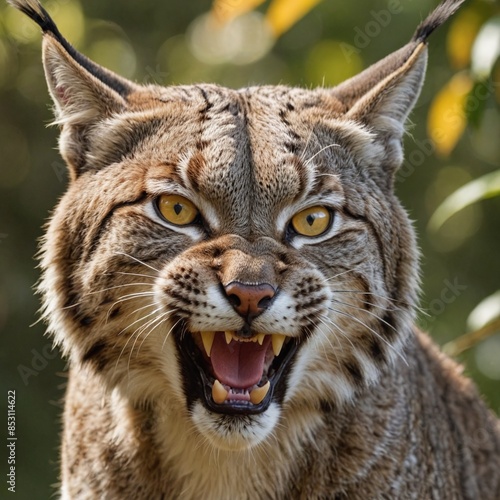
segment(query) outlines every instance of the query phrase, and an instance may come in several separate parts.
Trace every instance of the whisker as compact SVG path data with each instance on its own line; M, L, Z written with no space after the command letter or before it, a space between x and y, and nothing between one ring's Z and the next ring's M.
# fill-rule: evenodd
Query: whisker
M326 315L327 314L322 313L318 318L319 319L323 318L325 319L322 321L325 326L328 327L328 325L324 320L327 320L331 325L335 327L338 332L348 341L353 349L355 349L355 347L351 339L333 320L333 319ZM342 347L340 343L338 344Z
M137 342L143 333L149 328L162 321L165 313L160 314L154 317L136 330L132 336L135 337L134 341L130 350L129 358L128 363L128 369L129 369L133 351ZM159 312L161 308L159 308L152 312L155 314ZM137 352L136 357L138 356L140 348L143 342L142 341ZM144 319L149 316L148 314Z
M357 322L366 328L382 341L408 366L408 363L405 357L377 332L358 318L351 314L329 307L329 311L330 310L338 314L344 315Z
M142 316L136 320L124 327L117 335L118 336L119 336L124 333L124 332L135 324L147 318L161 310L161 307L158 307L153 311L144 316ZM135 334L137 330L133 333Z
M353 305L346 302L340 301L335 299L331 299L335 302L343 305L363 312L370 315L385 324L391 328L397 333L398 333L397 329L392 325L376 314L372 312L362 308Z
M138 330L142 327L140 326L128 337L118 357L117 361L115 365L115 371L117 370L118 364L128 345L131 339L133 339ZM138 320L131 324L126 326L117 336L119 336L125 331L138 321L142 321L151 314L148 315L148 316L139 318ZM127 372L129 372L130 368L130 358L133 348L130 352L129 359L127 366ZM158 307L153 313L160 311Z
M299 155L299 160L302 161L304 160L307 149L314 132L311 130L306 141L304 148L300 156Z
M103 289L98 290L90 292L86 292L83 297L90 295L102 293L110 290L127 287L134 286L151 286L151 283L133 282L135 283L128 283L116 285Z
M337 362L340 366L340 361L337 355L336 349L334 349L334 348L328 335L327 335L319 329L318 330L324 339L325 338L328 342L330 346L332 351L337 359ZM335 327L337 327L337 325L326 316L322 314L316 318L325 325L325 327L329 328L329 326L325 319L328 319L331 325ZM328 354L326 351L324 345L323 348L324 354L327 360L328 360ZM342 347L340 343L338 338L335 337L339 346L342 350Z
M362 295L371 295L378 298L381 298L388 301L400 304L404 306L410 307L414 307L418 310L421 309L417 306L415 306L404 301L379 294L372 292L363 291L357 290L344 290L330 289L334 293L354 293Z
M354 268L352 269L347 269L346 271L340 272L323 280L322 283L325 283L331 280L348 273L350 272L354 272L358 269Z
M150 287L152 283L130 283L126 284L117 285L103 289L90 292L87 292L81 296L84 298L90 295L99 294L114 289L131 286L145 286ZM81 300L80 301L62 308L63 310L67 310L81 305L85 302ZM114 305L117 303L113 304Z
M135 298L145 297L154 296L154 292L150 291L147 291L143 292L139 292L128 294L119 298L115 303L116 304L127 301L127 300L131 300Z
M137 357L139 354L139 352L143 344L150 334L157 328L163 324L163 322L167 320L170 315L171 311L165 311L159 315L157 322L144 337L139 347L137 353Z
M152 302L141 307L136 309L125 316L127 318L132 315L148 307L154 307L156 303ZM112 310L116 304L118 302L115 302L108 310L105 323L106 325L109 319L109 316Z
M157 269L156 269L150 265L133 256L123 252L115 252L115 255L121 255L129 258L135 261L140 264L146 266L157 273L161 272Z
M165 338L162 344L161 350L163 350L165 343L167 339L172 331L178 324L181 320L181 318L178 318L177 320L172 326L165 336Z
M157 276L150 274L137 273L133 273L121 271L117 271L113 274L127 275L125 276L133 276L149 278L154 279L154 280L157 279Z
M317 156L323 152L324 150L335 147L340 147L340 145L335 143L333 143L323 147L312 156L306 161L304 162L306 166Z

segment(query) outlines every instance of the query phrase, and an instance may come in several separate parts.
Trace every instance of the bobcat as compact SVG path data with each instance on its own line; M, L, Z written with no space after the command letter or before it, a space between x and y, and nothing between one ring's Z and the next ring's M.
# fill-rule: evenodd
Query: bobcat
M60 130L60 150L71 172L68 189L55 210L42 245L40 289L50 332L69 360L69 381L65 400L61 488L62 498L121 499L426 499L500 499L500 425L461 370L413 326L418 288L418 255L413 228L393 191L394 175L401 164L404 123L420 91L425 72L427 36L457 10L462 0L444 0L417 29L410 43L336 88L306 89L267 85L234 90L208 84L166 87L137 85L93 63L68 44L38 0L9 0L43 29L43 63Z

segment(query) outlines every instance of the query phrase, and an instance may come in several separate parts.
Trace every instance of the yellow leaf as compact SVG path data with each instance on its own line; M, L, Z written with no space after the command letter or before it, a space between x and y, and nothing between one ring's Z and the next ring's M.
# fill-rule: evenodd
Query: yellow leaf
M481 15L472 8L468 8L460 11L455 18L448 32L447 39L447 50L450 60L454 67L461 69L467 67L470 63L472 47L476 36L480 29L483 19Z
M467 123L465 108L467 97L473 86L473 82L467 73L462 73L455 74L452 78L441 90L434 99L431 105L427 122L428 133L435 145L437 154L448 155L453 149L463 133Z
M212 9L211 11L215 19L221 24L225 24L236 17L254 9L264 2L266 0L213 0Z
M312 8L318 4L321 0L274 0L269 7L266 16L268 22L275 36L278 37L284 33L300 19L306 15Z

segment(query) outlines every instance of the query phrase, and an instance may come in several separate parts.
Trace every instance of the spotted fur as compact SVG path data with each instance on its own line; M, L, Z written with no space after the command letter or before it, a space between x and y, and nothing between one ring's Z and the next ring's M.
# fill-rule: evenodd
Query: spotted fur
M413 229L393 190L394 175L402 161L403 125L418 95L425 74L427 36L457 9L461 1L445 0L418 29L413 39L404 47L337 88L308 90L275 85L232 90L208 84L176 87L140 86L99 67L71 48L37 0L9 0L43 27L44 68L61 130L60 149L70 171L71 181L49 224L41 252L42 279L40 287L49 331L70 361L62 450L62 498L290 499L442 498L493 499L500 497L500 427L458 366L438 352L426 336L413 327L418 288L418 257ZM230 330L243 337L253 333L285 334L293 348L265 411L236 415L210 410L200 396L204 386L192 371L199 346L193 332ZM233 307L223 288L233 282L271 285L277 292L269 306L249 324ZM160 217L154 201L164 193L183 195L198 208L202 218L189 226L173 226ZM311 239L294 232L289 222L295 214L311 206L326 206L334 218L325 233Z

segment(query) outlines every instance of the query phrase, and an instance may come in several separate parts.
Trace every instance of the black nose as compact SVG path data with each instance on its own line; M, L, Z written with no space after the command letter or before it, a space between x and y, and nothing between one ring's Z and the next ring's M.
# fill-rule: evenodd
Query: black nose
M276 293L275 288L269 284L265 283L253 285L245 284L234 281L223 287L229 301L238 314L250 322L256 317L267 309Z

